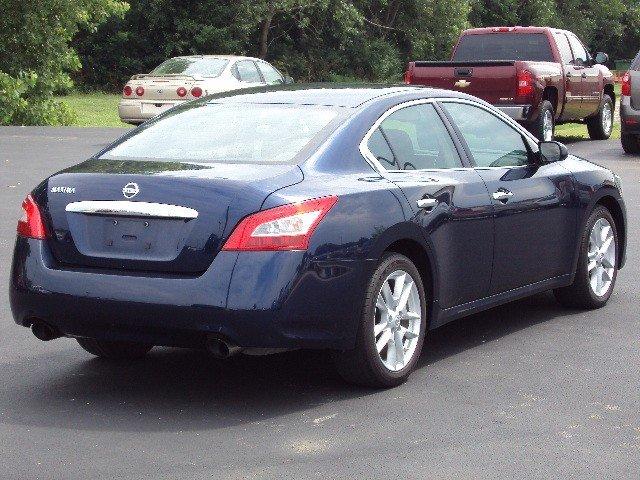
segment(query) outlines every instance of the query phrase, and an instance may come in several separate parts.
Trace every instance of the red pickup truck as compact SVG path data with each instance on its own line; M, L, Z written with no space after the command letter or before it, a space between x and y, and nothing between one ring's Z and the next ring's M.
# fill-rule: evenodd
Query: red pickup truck
M608 139L612 131L615 100L613 75L604 64L609 59L605 53L597 53L593 58L579 39L572 32L544 27L493 27L466 30L461 35L449 62L414 61L409 63L405 76L405 83L430 86L463 91L485 100L524 125L541 140L553 140L555 125L569 122L586 123L591 139Z

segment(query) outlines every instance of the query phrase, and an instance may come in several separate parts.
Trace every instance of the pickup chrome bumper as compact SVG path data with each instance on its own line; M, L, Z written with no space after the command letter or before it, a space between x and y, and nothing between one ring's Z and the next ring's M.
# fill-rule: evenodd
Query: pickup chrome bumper
M531 105L496 105L494 106L513 119L517 121L522 121L527 120L532 107Z

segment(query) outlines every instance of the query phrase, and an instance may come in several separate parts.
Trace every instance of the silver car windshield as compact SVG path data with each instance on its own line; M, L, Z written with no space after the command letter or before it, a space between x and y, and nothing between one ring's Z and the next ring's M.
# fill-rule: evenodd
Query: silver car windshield
M177 75L175 74L191 75L195 74L210 77L217 77L223 72L229 60L218 58L202 58L176 57L165 61L151 72L152 75Z
M145 160L198 163L288 163L294 161L298 155L324 138L337 122L339 108L310 105L288 105L231 103L225 104L208 103L172 111L157 120L147 123L103 153L99 158L111 160Z

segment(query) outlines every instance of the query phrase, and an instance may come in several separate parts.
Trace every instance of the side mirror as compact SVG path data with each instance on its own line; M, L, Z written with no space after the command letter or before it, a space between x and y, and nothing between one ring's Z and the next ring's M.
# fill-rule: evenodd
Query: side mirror
M541 142L539 145L539 151L540 159L545 163L551 163L560 161L564 160L568 157L569 153L567 148L564 144L554 141L549 141L545 142Z
M609 60L609 58L607 54L602 52L597 52L595 56L595 63L598 64L606 64Z
M290 76L288 76L288 75L284 77L284 84L287 85L292 84L294 83L294 79Z

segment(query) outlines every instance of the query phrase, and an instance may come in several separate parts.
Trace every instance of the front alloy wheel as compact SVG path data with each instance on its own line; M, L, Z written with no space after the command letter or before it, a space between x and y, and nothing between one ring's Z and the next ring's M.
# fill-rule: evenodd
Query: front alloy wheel
M555 295L559 302L565 306L590 309L602 307L606 304L612 293L617 275L618 255L618 239L615 221L608 210L603 206L597 206L590 215L586 223L582 234L579 257L573 283L568 286L554 290Z
M427 324L426 298L421 276L414 264L405 256L395 253L389 253L384 256L370 279L365 295L361 317L359 321L355 347L349 350L332 352L334 362L340 375L349 382L376 387L390 387L398 385L406 380L417 363L421 351Z

